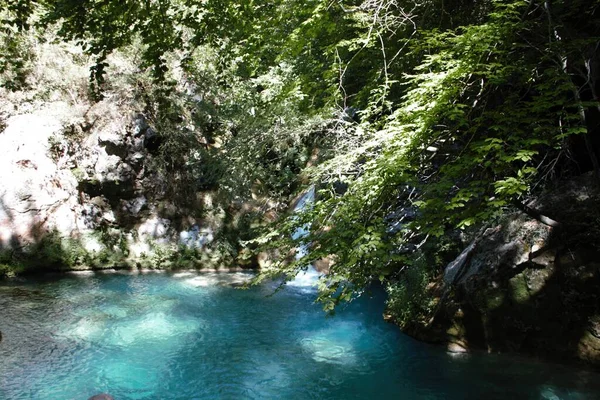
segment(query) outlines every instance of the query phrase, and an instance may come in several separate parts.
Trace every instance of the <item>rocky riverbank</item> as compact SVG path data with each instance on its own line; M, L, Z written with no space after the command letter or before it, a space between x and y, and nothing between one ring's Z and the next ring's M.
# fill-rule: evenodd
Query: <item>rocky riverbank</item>
M218 195L214 190L174 192L180 172L176 168L169 171L161 170L157 162L160 136L144 115L127 111L110 102L100 102L89 108L78 108L57 101L23 114L16 114L6 119L0 138L0 211L0 275L45 270L68 270L108 268L214 268L234 266L251 267L253 261L245 258L237 239L248 227L249 215L256 211L257 204L242 203L223 206L215 199Z
M529 214L518 212L505 216L499 224L481 229L466 246L464 250L427 289L435 304L433 313L401 324L404 331L420 340L444 344L450 351L459 352L480 349L493 353L520 353L563 362L579 361L600 368L600 295L597 290L600 285L600 248L597 241L600 224L600 194L593 175L589 174L559 184L528 204ZM543 222L543 217L554 221L551 226Z

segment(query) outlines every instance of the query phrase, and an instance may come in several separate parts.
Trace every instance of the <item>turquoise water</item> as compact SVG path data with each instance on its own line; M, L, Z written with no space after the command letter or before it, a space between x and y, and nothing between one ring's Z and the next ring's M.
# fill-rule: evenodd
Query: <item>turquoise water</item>
M101 392L111 393L117 400L134 399L506 399L600 399L600 375L567 367L488 355L451 356L438 347L420 343L400 333L396 327L382 321L383 293L375 288L371 298L363 298L342 309L333 317L326 317L318 305L313 304L314 292L306 287L290 287L272 296L272 285L242 291L233 287L250 277L245 274L152 273L148 274L93 274L32 281L13 282L0 285L0 329L4 337L0 345L0 399L84 399Z

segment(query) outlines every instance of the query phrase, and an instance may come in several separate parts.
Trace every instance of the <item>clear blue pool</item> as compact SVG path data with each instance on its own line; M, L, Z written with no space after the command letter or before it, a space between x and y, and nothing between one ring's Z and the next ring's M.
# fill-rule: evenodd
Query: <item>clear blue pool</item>
M97 393L108 392L118 399L537 399L600 399L600 375L575 368L482 354L451 356L438 347L416 342L382 320L383 294L375 289L374 297L361 299L340 310L334 317L326 317L318 305L313 304L314 292L306 287L290 287L272 296L272 285L240 291L230 285L244 281L249 275L233 274L152 273L148 274L94 274L30 281L4 283L0 285L0 330L4 334L0 346L0 399L85 399Z

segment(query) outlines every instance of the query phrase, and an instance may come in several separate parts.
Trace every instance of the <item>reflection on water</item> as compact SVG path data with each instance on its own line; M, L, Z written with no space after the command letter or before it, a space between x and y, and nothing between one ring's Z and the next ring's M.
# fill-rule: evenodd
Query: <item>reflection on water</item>
M568 367L537 363L514 358L474 354L455 356L447 354L442 350L410 339L382 320L383 294L377 290L375 298L358 300L338 312L335 317L326 317L314 302L315 292L301 285L289 287L271 297L275 284L244 290L235 289L252 278L247 272L230 274L181 272L172 274L87 274L58 279L4 283L0 288L0 329L5 337L0 344L0 399L85 399L96 393L109 392L119 399L410 399L595 399L600 391L600 380L597 374Z

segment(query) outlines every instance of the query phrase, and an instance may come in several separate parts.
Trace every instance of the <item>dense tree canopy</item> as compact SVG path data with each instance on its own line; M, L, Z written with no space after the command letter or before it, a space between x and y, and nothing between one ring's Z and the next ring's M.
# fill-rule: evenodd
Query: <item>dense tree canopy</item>
M168 60L172 53L183 53L181 66L198 88L203 82L197 68L201 53L214 66L211 84L223 88L216 108L202 113L236 121L234 129L217 124L215 136L221 135L226 150L214 156L229 170L222 188L242 197L257 189L284 200L308 183L318 186L316 205L302 214L280 220L249 246L259 245L262 250L277 249L282 256L272 269L264 270L260 279L282 274L291 277L311 262L327 256L335 261L328 276L321 281L321 298L329 310L340 300L349 300L374 280L395 280L408 270L434 271L444 261L445 235L452 230L470 228L494 219L508 207L522 204L532 193L557 176L594 170L600 180L600 116L600 0L497 0L471 1L423 0L305 1L289 0L236 2L224 0L118 0L9 0L3 12L4 35L38 26L56 25L60 39L75 41L97 60L91 68L91 82L100 94L107 68L106 57L114 50L138 42L143 50L140 67L151 70L157 85L166 86L164 97L173 85ZM301 241L311 250L298 261L289 256ZM294 229L310 222L311 234L292 240ZM6 69L10 48L5 48L0 66ZM317 153L318 164L307 160Z

